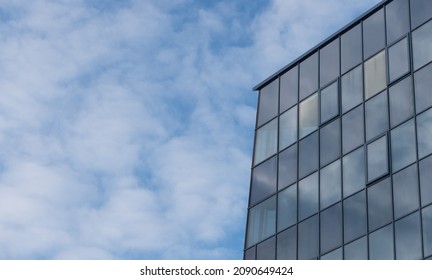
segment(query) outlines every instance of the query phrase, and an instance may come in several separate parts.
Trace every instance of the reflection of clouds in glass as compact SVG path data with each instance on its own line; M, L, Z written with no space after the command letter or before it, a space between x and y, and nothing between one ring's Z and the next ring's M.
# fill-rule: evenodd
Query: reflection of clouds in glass
M317 52L302 62L300 64L300 84L299 88L300 94L300 98L306 97L318 88L318 54Z
M411 75L389 89L390 109L390 116L391 126L393 127L401 123L414 115L414 97L412 89Z
M302 102L300 104L300 114L299 127L300 125L299 131L300 135L298 136L302 137L317 129L318 125L318 94L316 93L311 96Z
M416 101L416 109L418 113L431 106L432 106L432 95L430 94L430 90L432 87L432 79L430 78L432 75L432 63L416 72L414 75L415 97Z
M432 171L432 155L427 158L422 160L419 164L420 182L421 193L422 197L421 201L423 206L427 205L432 202L432 174L431 169Z
M319 247L318 249L319 239L319 225L318 214L298 224L298 259L313 259L317 257L319 253Z
M368 169L368 181L375 179L384 174L388 172L387 148L387 137L385 136L379 139L368 145L367 149Z
M318 210L318 173L314 173L299 182L299 219L303 219L317 212Z
M296 223L297 219L297 185L295 184L282 191L278 194L278 230L284 229Z
M385 91L367 101L365 106L366 126L366 139L369 140L380 134L388 129L388 114L387 92Z
M405 38L393 46L389 48L389 75L391 82L405 73L409 70L408 45L408 40Z
M295 182L297 178L297 145L294 145L279 154L279 163L278 184L279 188L285 187Z
M251 246L268 237L275 233L276 213L276 200L275 196L270 198L250 209L249 214L248 224L247 239L247 247Z
M280 116L279 129L279 150L281 150L293 143L297 140L297 106L295 106Z
M342 145L344 153L348 152L363 143L364 134L363 123L363 106L360 106L348 113L342 117Z
M348 196L354 193L364 187L365 183L364 162L364 148L362 147L347 155L343 159L343 183L344 197Z
M409 164L415 161L416 157L415 135L414 124L414 120L411 120L391 131L392 166L394 172Z
M365 98L367 99L380 92L386 87L386 70L385 55L385 51L383 51L366 61L364 65L365 69Z
M417 117L417 123L418 143L419 157L423 157L427 155L428 154L432 153L432 109L429 109L429 110L423 113Z
M344 234L345 242L348 242L366 233L366 200L365 191L363 191L353 196L352 196L344 201Z
M322 209L340 200L341 198L341 174L340 159L322 169L320 175L320 205L321 209Z
M277 146L277 118L269 123L258 129L256 133L256 139L254 157L255 155L254 162L256 164L264 160L276 152Z
M393 228L391 224L379 230L374 232L369 235L369 256L371 260L380 260L393 259Z
M419 208L419 195L418 190L417 169L415 164L393 175L393 187L394 207L394 211L395 219L397 219Z
M425 256L430 255L432 254L432 206L428 206L430 207L427 207L422 210L423 228L423 234L424 250Z
M422 257L421 248L421 236L420 221L419 212L416 212L396 222L395 223L396 254L396 259L419 259Z
M357 105L361 103L363 98L363 88L362 69L361 65L360 65L349 72L342 77L342 83L341 87L342 93L342 111L345 112Z
M318 168L318 131L301 140L299 146L299 174L300 178L312 172Z
M369 230L373 230L378 228L382 226L391 221L393 217L392 200L392 196L390 179L388 178L368 188L368 212Z
M415 70L419 68L427 63L432 60L432 52L430 51L432 48L432 22L428 22L428 23L419 28L415 31L412 34L413 55L414 65Z
M267 197L272 193L276 192L276 176L277 172L276 165L276 157L274 157L256 167L253 171L252 183L251 194L251 199L250 204L254 204Z
M344 250L345 256L344 256L346 260L366 260L367 258L367 241L366 237L363 237L345 246Z

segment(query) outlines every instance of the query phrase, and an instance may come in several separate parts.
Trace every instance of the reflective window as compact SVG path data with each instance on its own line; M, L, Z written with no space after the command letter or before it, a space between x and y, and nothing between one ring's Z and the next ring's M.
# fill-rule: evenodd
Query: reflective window
M273 237L257 245L257 250L256 248L257 256L257 260L274 260L275 258L275 237Z
M297 105L284 113L280 115L279 124L279 149L281 150L287 147L297 141Z
M391 140L392 162L392 168L394 172L412 163L416 160L415 130L414 125L414 120L411 120L396 128L391 131Z
M278 232L296 223L297 219L297 185L295 184L285 189L278 194L278 222L277 220Z
M279 83L278 78L260 90L259 98L258 113L258 122L257 126L260 126L276 116L278 112L278 99Z
M395 85L389 88L390 110L390 122L392 127L397 125L406 120L414 115L414 99L412 91L411 77L408 77L403 80Z
M429 110L417 116L417 132L418 148L419 158L421 158L431 153L432 153L432 109L429 109Z
M248 220L247 241L247 248L267 238L275 233L276 223L276 200L275 196L274 196L255 206L249 210Z
M299 221L318 212L318 173L314 173L308 177L300 181L299 180L298 189L299 194L298 196L299 202L298 200L299 205L298 209L299 213Z
M342 247L324 255L319 259L323 260L342 260Z
M411 18L412 28L414 28L425 22L429 19L432 18L432 2L429 0L411 0Z
M432 206L428 206L430 207L427 207L422 210L423 230L424 255L427 256L432 255Z
M432 79L429 77L432 77L432 63L418 71L414 75L414 83L415 91L416 109L418 113L432 106L432 96L431 92L432 84Z
M412 32L412 38L413 56L414 70L418 69L432 60L432 21L431 21ZM429 1L431 0L426 0Z
M341 200L341 167L340 160L339 160L321 169L320 174L320 204L321 210Z
M321 166L322 166L336 159L340 156L341 150L340 119L336 119L329 124L324 127L320 129L320 162Z
M362 147L355 151L343 157L343 196L346 197L364 188L365 184L364 155L364 148Z
M419 198L417 169L417 165L415 164L393 175L393 186L394 206L394 210L395 220L419 208Z
M390 260L394 259L393 242L393 225L391 224L379 230L374 232L369 235L369 258L372 260Z
M363 106L359 106L342 117L342 141L343 155L355 148L364 143L364 131L363 110Z
M341 203L339 203L321 212L320 217L321 221L320 225L321 231L321 240L320 244L321 248L321 254L325 253L338 247L342 244L342 207Z
M318 52L312 55L305 60L300 63L300 76L299 95L301 100L308 96L318 89Z
M409 71L409 61L408 42L407 37L403 39L388 49L389 63L389 76L390 82L400 77Z
M300 138L301 138L308 134L317 129L318 125L318 94L311 95L312 96L300 103L300 111L299 130Z
M366 131L366 139L369 140L388 130L389 123L388 118L388 113L387 92L385 91L381 93L370 99L365 103Z
M348 260L366 260L368 259L367 254L367 241L366 237L363 237L346 245L344 249L345 253L345 259Z
M432 156L428 156L430 157L426 158L419 162L420 183L421 199L422 206L429 205L427 204L432 203L432 171L431 173L432 167Z
M250 205L253 205L262 200L268 197L272 194L276 192L276 175L277 170L276 163L277 165L276 157L274 157L258 166L253 169L252 174L252 179L250 201Z
M323 86L330 82L339 76L339 40L335 39L320 50L320 85Z
M392 220L392 196L390 179L388 178L368 188L367 197L368 195L368 212L369 230L374 230L384 225Z
M282 232L277 235L277 259L290 260L295 260L297 256L297 230L296 226L294 226Z
M347 32L341 35L341 66L342 74L348 70L358 64L362 61L362 35L361 24L358 24Z
M323 123L338 115L339 113L339 108L338 89L338 85L337 81L332 84L328 86L320 92L321 96L321 105L320 109L321 117L321 123Z
M255 260L256 258L256 247L253 247L245 251L244 258L246 260Z
M382 51L367 61L366 61L364 65L365 79L364 81L365 85L365 99L369 98L380 92L386 88L386 70L385 51Z
M359 104L363 101L363 75L362 66L360 65L355 68L343 76L342 75L341 86L342 112L345 112Z
M409 6L409 0L395 0L391 2L386 6L386 18L387 38L387 42L391 43L401 37L409 31L409 9L408 4Z
M303 139L299 143L299 177L302 178L305 176L318 169L318 133L316 132Z
M279 177L278 184L279 190L293 183L297 180L297 145L293 145L279 154L279 171L278 175Z
M298 67L296 66L285 73L280 77L280 112L282 112L296 104L297 104L298 100Z
M366 224L367 220L366 213L366 199L365 190L360 192L346 199L343 206L344 212L344 241L348 242L357 238L365 234L367 228Z
M419 212L416 212L400 220L395 222L395 227L396 259L410 259L410 260L422 258L421 233Z
M386 135L382 137L367 145L367 165L368 183L388 173L389 172L388 163L388 156L387 139Z
M318 214L298 224L298 259L301 260L315 259L318 255L319 246L318 248L319 240L319 225Z
M385 47L385 33L384 14L384 10L382 9L370 16L364 20L363 25L363 34L364 54L364 58L367 58L374 54Z
M263 126L256 131L256 135L254 155L254 163L255 165L271 156L276 153L277 149L277 118L269 123Z

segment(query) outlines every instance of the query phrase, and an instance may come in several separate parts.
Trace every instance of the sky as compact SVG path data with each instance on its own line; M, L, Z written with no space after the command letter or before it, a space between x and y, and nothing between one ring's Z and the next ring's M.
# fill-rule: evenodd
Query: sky
M241 259L243 251L257 95L251 88L319 43L327 37L376 4L379 0L255 0L202 0L89 0L0 0L0 259Z

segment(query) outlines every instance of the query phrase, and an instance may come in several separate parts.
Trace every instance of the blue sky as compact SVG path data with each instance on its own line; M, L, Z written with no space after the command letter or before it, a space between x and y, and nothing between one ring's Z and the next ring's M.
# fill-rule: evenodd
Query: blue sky
M0 259L241 259L242 254L257 94L250 89L255 85L321 41L375 4L378 0L351 1L347 0L202 1L182 0L145 1L83 0L0 0L0 190Z

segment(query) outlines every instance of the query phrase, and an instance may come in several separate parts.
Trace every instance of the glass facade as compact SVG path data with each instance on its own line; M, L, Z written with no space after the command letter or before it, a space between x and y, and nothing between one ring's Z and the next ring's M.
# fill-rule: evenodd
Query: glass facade
M255 87L259 94L244 255L244 259L345 259L352 260L375 259L432 259L432 5L430 0L385 0L354 22Z

